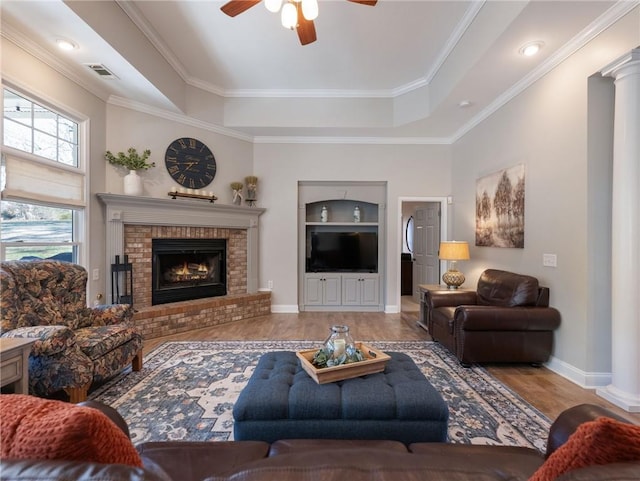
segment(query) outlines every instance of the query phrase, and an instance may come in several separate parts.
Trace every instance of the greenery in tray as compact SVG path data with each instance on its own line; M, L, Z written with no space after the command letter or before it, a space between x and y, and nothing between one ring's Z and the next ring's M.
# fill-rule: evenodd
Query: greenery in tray
M127 154L120 152L116 155L109 151L106 151L105 158L111 164L124 167L129 170L146 170L155 166L155 162L148 163L147 160L151 154L151 150L144 150L141 156L134 147L128 149Z
M319 349L314 355L312 362L313 366L319 369L357 362L365 360L364 354L353 345L349 345L345 349L341 356L335 357L332 355L334 354L332 350L326 347Z

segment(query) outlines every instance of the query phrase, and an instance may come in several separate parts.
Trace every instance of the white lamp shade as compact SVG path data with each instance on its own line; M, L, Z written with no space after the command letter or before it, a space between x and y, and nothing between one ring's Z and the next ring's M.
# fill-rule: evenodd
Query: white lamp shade
M302 9L303 15L306 20L315 20L318 16L318 4L317 0L302 0Z
M288 2L282 6L281 15L281 19L282 25L286 28L292 29L296 27L297 23L297 10L294 4Z
M446 241L440 243L439 258L442 260L449 260L453 261L464 260L470 260L468 243L465 241Z
M273 13L275 13L279 11L282 5L282 0L265 0L265 6L267 10Z

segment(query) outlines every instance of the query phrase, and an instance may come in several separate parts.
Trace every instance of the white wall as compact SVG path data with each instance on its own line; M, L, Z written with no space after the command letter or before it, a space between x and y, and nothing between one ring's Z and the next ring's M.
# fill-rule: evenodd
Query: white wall
M140 172L144 185L144 195L154 197L165 198L172 187L181 187L168 174L164 160L167 147L175 140L182 137L195 137L207 145L215 157L217 169L214 180L204 190L213 191L218 198L218 203L231 204L232 197L231 182L236 181L244 182L245 177L253 174L253 147L251 143L214 132L203 123L201 127L196 126L186 117L172 116L165 118L117 106L107 105L107 127L106 148L114 153L134 147L140 152L146 149L152 150L150 160L156 162L156 167ZM106 178L106 191L117 194L123 194L123 177L129 172L122 168L111 165L104 161L103 166Z
M593 199L610 203L610 156L599 157L601 164L589 154L590 134L588 126L589 78L603 67L640 43L640 8L635 10L569 58L453 145L453 193L456 199L454 227L454 237L474 242L475 182L478 177L520 163L526 165L525 249L471 247L471 260L467 265L468 282L475 283L481 271L488 267L499 268L534 275L551 290L551 304L562 312L562 325L556 333L556 344L552 367L580 384L593 386L605 382L610 371L610 310L604 318L600 306L592 306L593 296L599 296L605 306L610 295L607 286L593 286L600 279L610 279L607 269L594 276L590 268L595 260L603 267L611 266L606 236L595 238L593 223L599 223L602 229L609 229L610 210L598 209L599 217L593 212ZM558 268L542 267L542 253L557 254Z
M297 311L297 231L297 181L329 181L333 180L358 181L387 181L387 234L385 306L387 311L397 311L401 241L401 235L398 231L398 198L402 196L449 196L451 183L450 146L400 145L290 144L259 144L255 146L254 172L260 179L258 205L268 208L261 218L260 259L260 285L266 288L267 280L274 280L272 303L274 310L285 311Z
M110 285L109 274L104 266L105 232L104 218L101 204L93 194L104 191L104 156L106 129L106 109L105 102L7 40L3 38L1 43L2 55L2 80L4 85L18 88L36 100L45 102L54 108L80 121L89 120L88 128L89 134L84 143L88 148L88 157L89 191L87 209L88 230L92 241L86 243L84 256L88 272L100 268L100 280L94 281L89 275L88 288L88 299L91 303L98 293L104 294L105 285Z
M599 163L590 129L599 123L589 121L590 94L588 78L616 57L640 45L640 7L636 9L451 146L435 145L342 144L257 144L223 133L224 129L208 123L218 119L206 105L208 94L187 89L186 104L192 119L151 115L108 104L3 38L2 43L2 72L4 80L91 120L90 150L91 194L102 192L122 193L122 174L104 161L104 150L151 149L158 167L144 174L146 195L163 198L174 184L163 166L164 151L173 139L184 136L200 138L213 150L219 170L211 187L222 203L231 203L229 183L251 174L259 176L258 206L268 209L261 218L260 245L260 287L266 287L268 279L274 281L273 302L274 310L297 310L297 182L303 180L361 180L388 181L385 304L390 312L397 308L401 238L397 208L400 197L438 197L452 195L455 200L449 216L450 238L470 240L472 260L464 264L468 284L473 285L483 268L496 267L534 275L551 288L551 303L562 312L562 325L557 333L552 367L581 384L602 385L610 369L610 318L605 317L609 258L606 237L594 235L609 224L603 204L609 199L608 157ZM525 249L473 248L476 178L521 162L526 164ZM92 194L89 207L91 240L88 246L88 269L101 268L101 281L90 281L89 296L105 291L106 269L104 258L104 221L102 207ZM558 254L558 268L542 267L542 253Z

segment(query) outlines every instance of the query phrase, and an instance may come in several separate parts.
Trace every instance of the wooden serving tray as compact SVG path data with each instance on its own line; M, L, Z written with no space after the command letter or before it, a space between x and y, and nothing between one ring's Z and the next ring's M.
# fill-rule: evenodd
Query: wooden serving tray
M390 356L381 351L363 343L356 342L356 348L363 353L365 360L357 362L319 369L312 364L313 357L320 348L298 351L295 353L299 359L304 370L319 384L328 383L353 378L383 371Z

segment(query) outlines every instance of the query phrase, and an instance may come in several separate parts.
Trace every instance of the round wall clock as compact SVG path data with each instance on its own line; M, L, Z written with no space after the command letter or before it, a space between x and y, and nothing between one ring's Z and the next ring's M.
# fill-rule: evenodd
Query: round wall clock
M165 159L165 163L167 170L170 175L176 182L185 187L195 189L199 189L206 186L212 182L216 173L216 162L213 154L209 148L202 142L193 138L179 138L172 142L166 150Z

